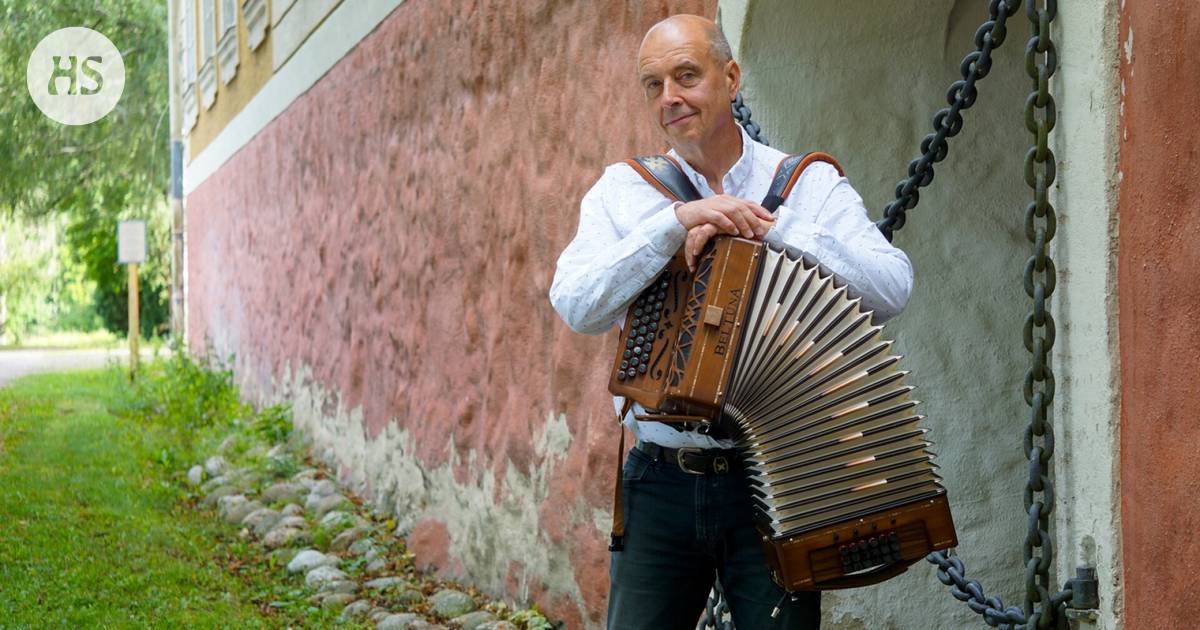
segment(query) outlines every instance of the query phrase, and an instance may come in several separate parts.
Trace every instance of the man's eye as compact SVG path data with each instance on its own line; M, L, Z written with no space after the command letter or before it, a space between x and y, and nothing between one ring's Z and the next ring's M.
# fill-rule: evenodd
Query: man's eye
M680 80L685 82L689 82L695 79L695 74L691 72L686 72L680 75Z

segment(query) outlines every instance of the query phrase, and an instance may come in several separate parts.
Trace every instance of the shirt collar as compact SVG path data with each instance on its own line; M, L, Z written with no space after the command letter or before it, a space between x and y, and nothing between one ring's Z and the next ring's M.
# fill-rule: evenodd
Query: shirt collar
M753 171L753 154L755 142L749 138L748 134L743 127L735 122L742 141L742 152L739 158L724 177L722 182L725 194L737 195L741 193ZM676 158L682 167L685 174L699 190L706 190L713 192L706 179L700 174L685 160L681 158L675 150L671 149L668 154Z

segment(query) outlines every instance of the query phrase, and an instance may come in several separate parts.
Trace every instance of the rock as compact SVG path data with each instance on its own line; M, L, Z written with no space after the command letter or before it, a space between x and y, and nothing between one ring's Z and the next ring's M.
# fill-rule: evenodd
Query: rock
M367 554L371 551L378 548L376 543L371 538L365 538L357 541L350 545L349 552L354 555L359 556Z
M217 455L208 458L205 462L204 467L204 471L211 477L216 477L221 475L227 470L228 465L225 459L221 455Z
M386 617L392 614L389 610L379 607L374 607L368 614L368 619L373 622L377 623Z
M479 626L479 630L518 630L518 627L507 621L500 620L482 624L484 625Z
M306 509L312 512L315 518L320 519L330 512L341 508L352 509L353 505L346 497L340 494L335 494L320 498L310 507L306 501Z
M281 516L281 518L274 528L275 529L284 527L288 527L304 529L308 528L307 520L302 516Z
M343 610L339 618L340 620L345 621L360 619L366 617L371 610L371 603L367 600L357 600L347 605Z
M276 526L283 517L278 511L268 508L261 508L250 513L242 520L242 524L252 529L257 536L263 536Z
M421 627L417 624L425 624L425 620L418 615L413 613L400 613L398 614L389 614L377 623L377 630L406 630Z
M358 584L351 580L340 580L326 583L320 587L321 592L329 593L350 594L358 593L359 588Z
M425 601L424 595L416 589L409 588L400 591L389 599L397 605L406 607Z
M331 557L313 549L304 549L297 553L287 565L287 571L292 574L299 573L306 573L313 569L323 566L337 566L338 562L337 557Z
M190 486L198 486L204 481L204 468L200 465L195 465L190 468L187 473L187 479Z
M336 510L329 512L322 517L319 524L323 527L332 529L344 525L352 525L354 521L352 516L348 512Z
M364 588L370 589L381 590L395 585L404 583L406 581L401 578L393 576L386 577L382 577L370 580L363 584Z
M368 562L365 568L368 574L375 575L387 571L389 568L389 564L386 558L377 558Z
M286 448L284 444L280 443L281 444L276 444L269 449L265 455L269 458L278 458L286 455Z
M248 499L242 494L226 495L218 499L216 503L219 516L224 520L230 509L234 509L248 503Z
M237 439L237 435L230 435L223 439L217 450L222 453L226 453L232 448L235 443Z
M238 488L228 485L223 485L214 488L211 492L210 491L201 503L206 507L214 507L221 498L239 494Z
M281 513L284 516L303 516L303 507L296 503L289 503L282 508Z
M368 529L361 527L353 527L338 534L330 544L330 549L334 551L343 551L347 549L354 543L368 533Z
M337 486L331 479L323 479L316 482L310 491L312 495L319 497L329 496L337 493Z
M273 484L264 490L261 494L262 500L268 503L272 503L283 501L291 503L300 501L304 499L308 492L302 485L296 482L290 482L286 481Z
M311 588L318 588L329 582L345 580L348 577L341 571L333 566L319 566L309 571L308 571L305 577L305 585Z
M277 549L283 547L311 542L311 535L307 530L291 527L276 527L266 534L263 539L262 544L269 549Z
M222 518L228 522L234 524L240 524L250 514L263 508L262 504L255 500L246 501L243 496L243 501L232 501L224 507ZM224 499L231 500L235 498L231 496ZM219 501L219 514L221 505Z
M228 479L223 475L208 479L202 483L200 490L204 493L207 494L211 492L216 488L225 485L230 485Z
M476 609L476 604L470 596L454 589L442 589L432 595L429 601L433 612L442 617L451 618L463 615Z
M353 594L343 593L333 593L323 599L321 607L326 610L336 610L355 600L355 596Z
M464 630L481 630L487 624L496 620L494 615L487 611L476 611L455 617L450 620L451 624Z

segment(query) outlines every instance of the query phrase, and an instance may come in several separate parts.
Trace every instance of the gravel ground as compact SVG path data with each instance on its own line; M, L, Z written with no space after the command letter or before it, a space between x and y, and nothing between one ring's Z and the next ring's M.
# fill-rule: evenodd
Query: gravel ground
M0 350L0 387L19 377L31 374L45 372L100 368L111 362L120 362L123 366L128 364L129 351L126 347L122 349L94 349L72 350L68 349L30 350L22 349ZM151 355L143 353L143 361L148 360Z

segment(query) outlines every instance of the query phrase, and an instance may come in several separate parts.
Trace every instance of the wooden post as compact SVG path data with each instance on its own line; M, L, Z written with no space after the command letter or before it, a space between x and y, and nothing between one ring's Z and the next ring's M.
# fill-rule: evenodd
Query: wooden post
M129 342L130 348L130 380L134 381L138 368L140 330L139 319L138 274L139 265L135 263L127 263L128 275Z

